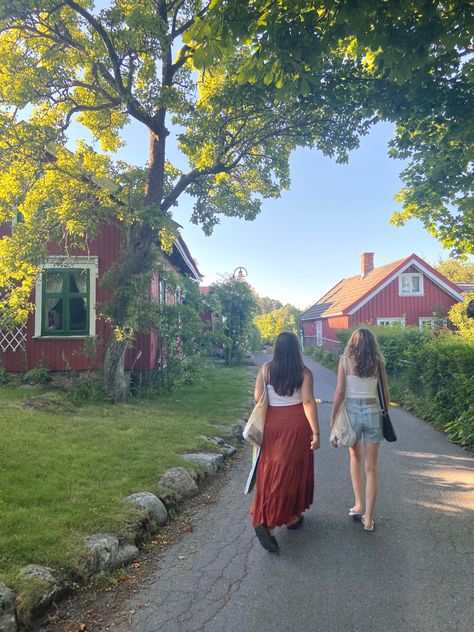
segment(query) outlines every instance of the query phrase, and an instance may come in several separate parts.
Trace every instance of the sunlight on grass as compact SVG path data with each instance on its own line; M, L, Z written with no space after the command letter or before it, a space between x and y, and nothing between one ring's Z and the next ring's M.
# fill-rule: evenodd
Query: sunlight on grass
M14 587L18 568L28 563L65 567L81 552L85 535L93 532L104 531L119 533L131 510L121 502L124 496L139 491L157 491L157 478L168 468L179 465L190 467L178 454L204 445L199 436L212 434L211 424L229 424L239 417L238 410L250 393L251 372L246 368L228 368L223 366L204 369L202 380L175 393L161 395L157 400L135 400L125 405L96 404L84 406L69 414L46 413L25 409L21 402L41 392L5 388L0 390L1 419L0 477L0 578Z

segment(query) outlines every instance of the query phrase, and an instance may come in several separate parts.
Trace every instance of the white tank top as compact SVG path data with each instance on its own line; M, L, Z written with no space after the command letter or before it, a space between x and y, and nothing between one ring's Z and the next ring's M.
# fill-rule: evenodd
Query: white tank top
M346 375L346 383L345 398L376 398L377 388L377 377L361 377L354 375Z
M280 407L285 406L289 406L301 403L303 401L301 393L301 389L295 390L291 396L282 396L277 394L271 384L267 384L269 403L270 406Z
M346 383L345 398L355 398L359 399L372 398L376 398L377 394L377 385L378 379L376 376L372 377L361 377L347 373L348 368L350 368L349 362L346 356L344 356L343 363L345 371Z

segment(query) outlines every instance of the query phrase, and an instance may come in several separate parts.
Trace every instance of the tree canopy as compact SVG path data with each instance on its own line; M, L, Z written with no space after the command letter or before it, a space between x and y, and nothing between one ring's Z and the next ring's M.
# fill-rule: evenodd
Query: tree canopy
M309 103L330 85L331 97L342 86L350 92L350 105L372 113L371 123L384 119L396 123L396 133L390 144L390 156L409 161L401 175L404 186L396 197L403 210L393 214L392 223L401 225L410 218L419 218L427 230L455 254L472 253L474 249L473 157L474 131L473 68L472 42L474 22L471 2L444 0L410 0L403 2L332 0L256 0L246 3L235 0L216 0L211 3L214 19L211 25L205 20L196 20L186 37L196 41L195 64L202 67L214 64L225 47L235 43L248 47L250 55L239 69L238 81L276 85L282 93Z
M444 0L372 1L242 0L110 0L106 8L96 9L93 0L13 0L0 4L0 222L10 222L19 212L24 220L11 235L0 240L1 319L4 324L22 320L31 308L29 294L52 240L63 247L86 246L103 222L119 221L125 247L114 273L108 317L114 326L115 352L123 358L128 338L151 323L139 318L149 280L163 249L170 249L175 233L171 212L185 190L196 200L191 219L209 233L222 215L254 220L264 198L277 197L290 183L289 156L296 147L313 147L343 162L377 120L395 121L397 129L390 153L409 162L402 175L405 185L399 197L404 209L393 218L398 224L414 216L456 254L474 249L472 191L472 55L470 51L470 3ZM115 160L114 154L122 144L122 130L131 119L145 126L149 134L146 169ZM183 172L168 160L167 139L173 129L190 168ZM95 142L70 143L71 122L80 123Z
M467 260L462 260L450 258L442 259L440 256L434 265L437 270L451 281L454 282L464 282L468 283L470 282L474 283L474 262Z
M268 312L255 316L254 322L260 331L262 342L266 344L272 344L279 333L283 331L291 331L299 337L301 328L301 312L294 306L288 304Z

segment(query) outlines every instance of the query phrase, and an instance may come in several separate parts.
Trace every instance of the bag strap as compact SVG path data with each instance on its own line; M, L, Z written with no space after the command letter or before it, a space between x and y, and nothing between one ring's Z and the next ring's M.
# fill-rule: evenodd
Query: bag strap
M383 413L387 413L387 406L385 398L384 390L382 386L382 378L381 367L379 363L378 374L377 387L377 391L379 402L381 408Z

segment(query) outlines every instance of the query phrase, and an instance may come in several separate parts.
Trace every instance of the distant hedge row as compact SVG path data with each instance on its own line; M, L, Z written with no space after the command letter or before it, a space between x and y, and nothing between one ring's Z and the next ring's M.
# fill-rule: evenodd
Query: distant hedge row
M451 332L444 331L436 332L407 327L371 327L378 340L385 359L391 389L392 399L411 409L424 419L445 430L452 440L464 446L474 447L474 342L463 340ZM340 330L337 335L342 344L341 349L346 345L353 330Z

